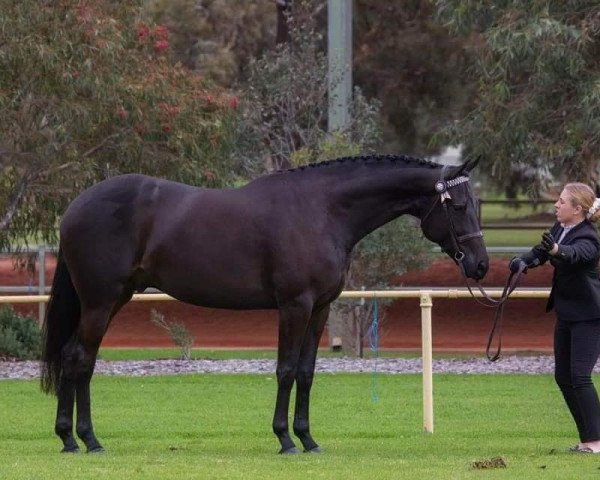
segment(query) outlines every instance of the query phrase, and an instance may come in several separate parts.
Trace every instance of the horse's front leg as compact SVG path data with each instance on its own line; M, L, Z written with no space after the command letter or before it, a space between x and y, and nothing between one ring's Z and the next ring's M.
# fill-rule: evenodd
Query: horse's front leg
M279 453L288 454L300 453L291 438L289 433L288 416L291 391L296 376L301 346L312 306L312 302L308 299L300 298L279 306L279 338L277 368L276 372L278 384L277 396L273 421L273 430L281 445Z
M309 417L310 393L313 381L318 346L329 314L330 306L327 306L314 313L310 320L308 329L305 336L301 351L296 378L296 399L294 421L293 428L296 435L302 443L306 452L319 453L321 449L311 436L310 432Z

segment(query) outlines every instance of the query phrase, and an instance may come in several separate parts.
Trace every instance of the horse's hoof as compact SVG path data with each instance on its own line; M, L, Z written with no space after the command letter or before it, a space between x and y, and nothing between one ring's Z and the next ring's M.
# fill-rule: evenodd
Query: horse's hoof
M318 446L317 446L310 449L307 449L303 452L308 453L323 453L323 450Z
M105 453L105 449L101 446L97 446L87 450L87 453L92 454L98 454Z
M64 447L61 451L61 453L68 453L75 454L80 453L80 449L77 447L68 447L70 448Z
M283 447L279 452L279 454L286 455L292 455L299 454L300 452L300 450L296 447L294 446L284 450Z

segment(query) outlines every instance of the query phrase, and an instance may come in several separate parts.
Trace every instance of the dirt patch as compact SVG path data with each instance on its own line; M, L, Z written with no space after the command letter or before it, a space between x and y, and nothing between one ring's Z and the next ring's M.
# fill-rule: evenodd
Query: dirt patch
M184 324L195 338L195 346L214 348L275 348L277 343L277 314L273 311L235 311L203 308L172 301L159 302L130 302L115 317L103 341L103 346L120 347L135 347L144 346L161 347L173 346L165 331L150 322L150 310L155 309L164 314L167 320ZM493 318L493 310L477 303L472 299L434 299L432 314L433 324L433 343L435 351L467 351L480 352L484 350ZM554 315L545 313L545 299L513 299L506 305L503 338L503 351L551 351ZM388 309L382 326L380 346L384 349L420 350L421 338L419 299L396 300ZM464 283L458 269L449 259L441 258L424 271L407 273L396 280L399 287L463 287ZM31 273L14 270L11 259L0 259L0 286L28 286L34 293L37 289L37 272ZM489 287L502 287L506 279L508 258L492 258L489 272L482 285ZM529 271L520 285L534 287L549 287L553 268L546 265ZM54 271L55 260L50 256L47 260L46 278L49 285ZM19 305L18 310L37 316L37 305ZM327 346L326 334L321 345Z

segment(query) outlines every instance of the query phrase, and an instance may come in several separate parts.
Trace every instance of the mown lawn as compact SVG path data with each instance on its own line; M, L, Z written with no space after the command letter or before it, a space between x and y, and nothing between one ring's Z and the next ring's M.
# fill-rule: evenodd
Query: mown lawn
M163 479L374 479L576 479L599 478L600 457L569 453L566 448L576 442L574 428L550 375L436 375L434 379L435 434L422 433L421 377L417 375L378 375L379 402L371 399L371 374L319 374L316 379L312 402L312 432L324 449L324 454L305 454L289 457L276 455L278 444L270 429L275 391L274 375L200 375L137 378L117 377L97 377L93 380L95 429L108 452L100 455L59 455L60 442L53 434L55 399L40 394L36 381L0 381L0 479ZM473 463L500 456L508 467L480 470L473 468Z

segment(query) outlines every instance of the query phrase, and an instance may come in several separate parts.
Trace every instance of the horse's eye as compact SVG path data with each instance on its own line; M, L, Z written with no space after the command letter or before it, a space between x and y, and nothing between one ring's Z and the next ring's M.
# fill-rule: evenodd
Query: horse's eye
M459 204L454 204L452 205L454 210L459 211L465 211L467 206L466 203L463 203Z

